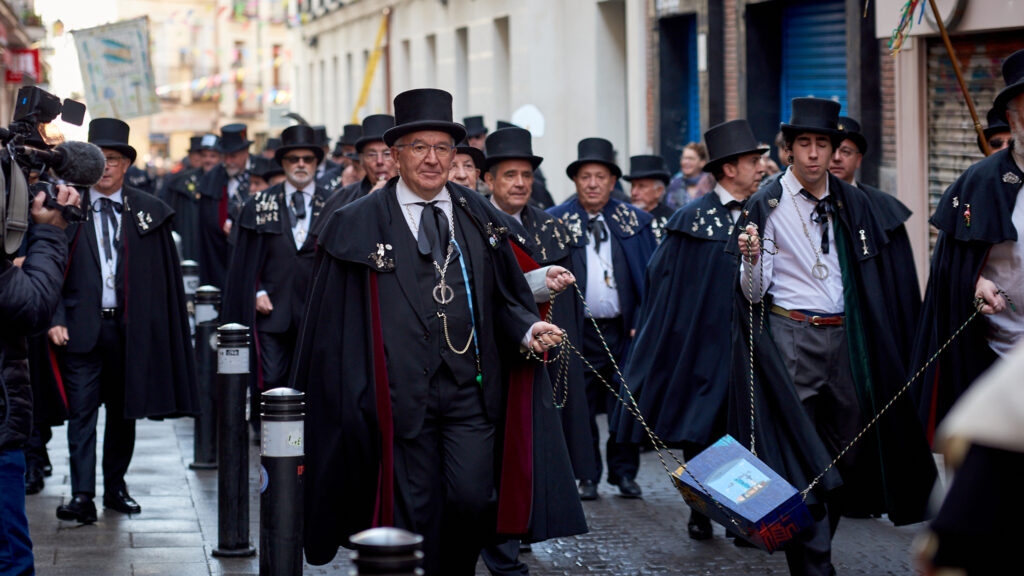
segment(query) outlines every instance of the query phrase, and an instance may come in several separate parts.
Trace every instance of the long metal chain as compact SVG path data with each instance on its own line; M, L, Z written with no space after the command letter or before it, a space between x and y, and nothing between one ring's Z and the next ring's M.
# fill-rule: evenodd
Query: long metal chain
M785 181L785 178L780 178L779 181L784 189L789 193L793 202L798 218L802 225L803 231L814 253L816 262L812 267L812 276L823 281L829 276L829 268L821 261L822 248L820 245L816 247L814 242L809 233L807 225L798 206L798 200L796 195L789 187ZM822 278L818 278L815 272L819 266L825 271ZM828 227L831 223L830 217L826 216L826 222L822 225ZM807 219L810 220L810 214Z

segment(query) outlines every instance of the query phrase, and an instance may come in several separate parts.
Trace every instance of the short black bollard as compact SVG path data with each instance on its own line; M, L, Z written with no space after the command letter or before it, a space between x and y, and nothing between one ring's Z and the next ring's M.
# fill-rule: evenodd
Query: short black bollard
M247 383L249 372L250 329L238 324L226 324L217 328L218 342L218 389L219 399L218 422L218 547L213 550L213 556L224 557L252 556L256 552L249 540L248 457L247 430L245 416Z
M185 260L181 262L181 268L183 280L184 290L191 332L194 336L196 327L198 322L195 318L195 297L199 284L199 266L197 262L192 260Z
M194 460L188 467L196 470L217 468L217 331L221 292L218 288L211 286L202 286L197 289L195 297L195 316L196 324L195 353L198 380L200 413L194 420Z
M260 496L260 576L301 576L303 568L302 553L303 537L304 397L303 392L289 388L276 388L262 393Z
M352 554L352 561L356 568L356 575L398 576L418 576L423 574L422 564L424 556L422 549L423 537L399 528L383 527L366 530L352 536L350 542L355 550Z

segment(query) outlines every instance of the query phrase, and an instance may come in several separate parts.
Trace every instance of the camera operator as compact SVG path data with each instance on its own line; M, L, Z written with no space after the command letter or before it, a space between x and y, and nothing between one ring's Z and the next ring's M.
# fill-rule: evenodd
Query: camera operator
M44 207L45 193L39 192L33 200L31 214L34 225L29 228L27 253L19 268L5 256L0 269L0 363L0 514L0 574L32 574L33 559L25 509L25 461L22 447L30 435L32 424L32 399L27 356L27 336L46 330L60 299L67 248L64 230L67 224L59 211ZM59 205L78 205L80 195L72 187L57 186Z

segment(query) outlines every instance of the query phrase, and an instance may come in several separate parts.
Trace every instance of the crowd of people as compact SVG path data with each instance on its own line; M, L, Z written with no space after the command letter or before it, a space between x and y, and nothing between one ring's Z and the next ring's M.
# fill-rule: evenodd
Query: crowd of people
M61 273L60 298L23 324L46 333L26 339L23 357L4 356L4 379L34 388L35 426L24 411L3 421L2 485L22 473L27 495L41 490L50 466L46 446L51 427L67 419L72 491L56 511L57 519L85 524L96 522L97 419L105 405L102 507L126 515L143 513L126 484L137 419L194 416L198 410L196 375L180 262L197 260L201 283L223 290L220 320L252 327L251 384L254 404L263 390L289 385L307 393L304 541L307 562L324 565L354 533L376 525L396 525L424 535L425 574L473 574L480 556L495 575L529 573L518 554L532 542L587 532L584 508L604 479L625 499L644 497L636 478L648 433L631 412L638 410L656 437L692 458L725 434L757 444L757 456L806 495L813 522L784 547L792 574L835 574L830 545L842 516L887 516L895 525L925 521L937 472L931 444L948 411L982 371L1012 350L1024 329L1019 231L1024 224L1024 154L1013 142L1024 141L1024 50L1004 62L1005 88L995 100L984 136L997 151L965 172L945 194L930 221L940 232L922 299L905 224L912 213L895 197L856 179L868 143L860 125L831 100L795 98L778 142L781 171L743 118L717 125L683 149L677 175L660 155L633 155L625 173L609 140L585 137L565 172L576 194L555 205L527 130L507 123L491 133L479 115L454 122L451 94L435 89L412 89L394 98L394 115L374 114L346 128L332 149L324 127L291 125L255 156L244 124L193 137L184 166L152 194L133 186L128 124L108 117L91 121L88 138L105 156L104 176L84 194L86 221L68 224L40 212L23 259L4 261L4 319L9 315L7 276ZM980 562L959 544L993 534L983 526L962 537L963 523L935 521L933 562L964 566ZM15 545L12 560L0 555L0 571L31 568L31 547L22 504L4 496L4 534ZM696 541L715 538L710 519L693 509L687 535ZM22 385L5 405L31 397ZM607 413L607 438L600 438L598 417ZM904 395L904 385L920 368L925 372Z

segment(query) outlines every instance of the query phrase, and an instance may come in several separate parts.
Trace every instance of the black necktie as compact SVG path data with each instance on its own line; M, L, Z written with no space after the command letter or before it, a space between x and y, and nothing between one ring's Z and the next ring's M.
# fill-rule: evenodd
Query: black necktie
M122 203L113 201L108 198L101 198L99 201L99 207L96 211L100 213L102 236L102 241L105 259L109 262L113 257L113 253L118 247L117 222L115 211L119 213L122 211ZM110 236L113 231L113 242Z
M833 213L832 197L829 196L819 199L804 189L801 189L800 194L815 203L815 208L813 212L810 216L810 220L820 224L822 228L821 254L829 254L829 215Z
M595 216L590 218L588 221L587 226L588 231L594 240L594 246L595 252L599 253L601 243L608 240L608 231L604 221L599 219Z
M303 191L298 190L292 194L291 203L293 214L296 220L301 220L305 219L306 215L305 201L303 195Z
M417 240L417 245L421 254L425 256L431 255L438 264L443 267L446 254L445 249L449 242L449 225L447 216L435 200L428 202L416 202L417 205L423 206Z

